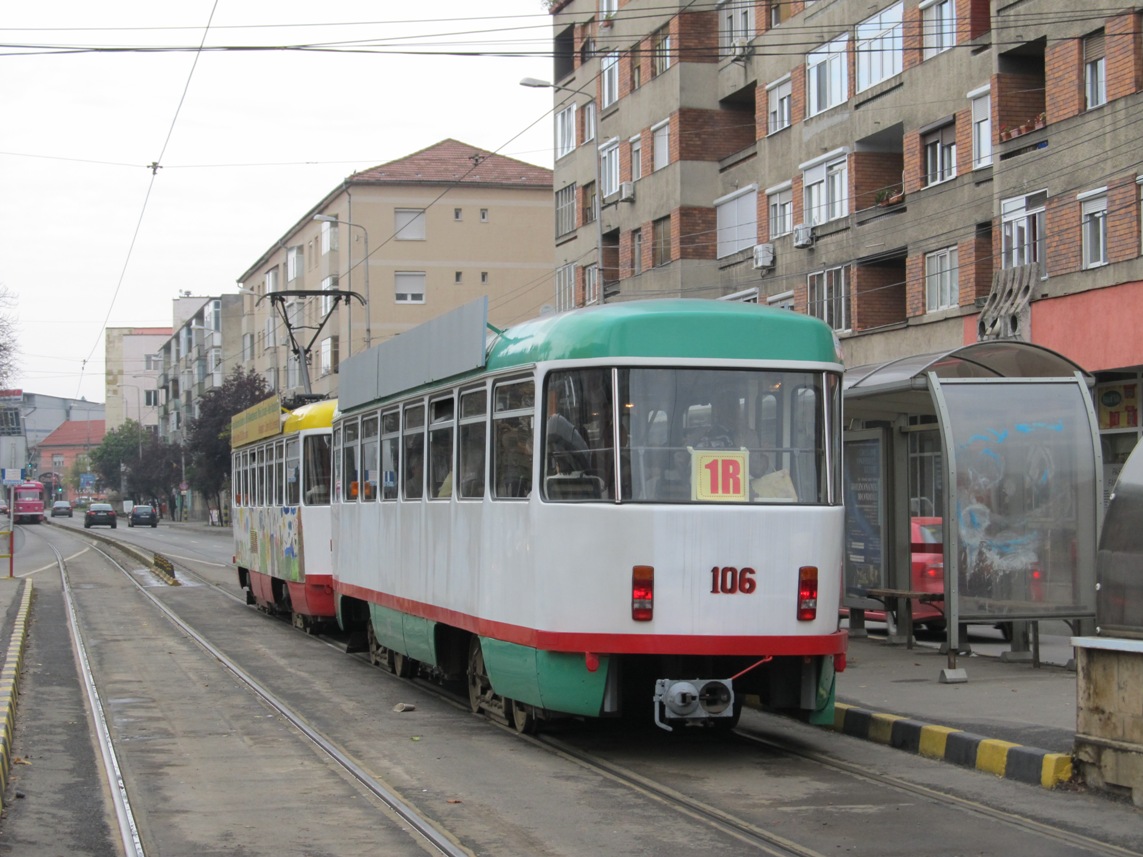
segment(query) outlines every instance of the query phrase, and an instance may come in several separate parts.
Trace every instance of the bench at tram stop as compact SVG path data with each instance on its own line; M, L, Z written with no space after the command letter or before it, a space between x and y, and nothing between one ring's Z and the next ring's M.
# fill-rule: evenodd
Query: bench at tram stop
M910 650L914 645L914 635L912 611L913 601L928 604L944 604L944 592L934 592L887 588L871 588L864 591L865 596L884 603L886 613L896 616L897 628L898 633L896 637L889 635L889 642L899 643L902 639ZM864 626L864 611L862 611L861 627ZM851 609L851 621L856 610Z

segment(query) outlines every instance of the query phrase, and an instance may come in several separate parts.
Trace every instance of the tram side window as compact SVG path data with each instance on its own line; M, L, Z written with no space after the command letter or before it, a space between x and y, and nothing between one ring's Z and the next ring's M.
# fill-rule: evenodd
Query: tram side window
M298 506L300 499L300 449L299 438L295 436L285 440L285 503L289 506Z
M263 471L264 455L264 449L260 448L254 451L254 465L253 469L254 483L252 493L252 498L254 506L260 506L264 505L263 489L263 483L264 475Z
M333 429L333 448L331 458L333 473L333 502L342 502L344 494L342 475L342 430L340 425Z
M614 497L615 451L611 374L611 369L588 369L552 373L547 380L544 400L547 405L544 424L544 497L556 501L590 501Z
M458 445L459 458L458 471L460 475L459 494L460 498L477 499L483 498L485 487L485 467L487 394L484 389L461 392L460 403L460 419Z
M534 397L534 381L529 380L501 383L494 386L493 439L493 475L494 496L498 498L524 498L530 496L532 485Z
M362 424L361 460L363 486L362 499L369 501L377 500L378 494L378 416L374 414L363 419Z
M400 422L400 413L395 410L382 415L381 422L382 439L381 444L381 496L383 500L394 500L398 497L397 476L399 471L401 443Z
M353 502L357 500L360 491L358 465L358 448L359 426L356 420L343 423L343 438L342 477L345 485L343 501L348 502Z
M453 483L453 463L454 401L451 397L430 402L429 449L429 497L435 499L443 499L452 497Z
M307 505L329 505L330 499L331 465L332 461L331 438L328 434L306 436L303 443L304 457L304 481L305 501Z
M424 492L424 473L425 441L424 436L425 414L425 405L406 406L404 413L404 475L403 479L404 491L404 499L422 499Z
M280 440L274 444L273 451L272 472L273 486L273 505L280 506L284 504L284 482L283 478L284 456L284 445Z

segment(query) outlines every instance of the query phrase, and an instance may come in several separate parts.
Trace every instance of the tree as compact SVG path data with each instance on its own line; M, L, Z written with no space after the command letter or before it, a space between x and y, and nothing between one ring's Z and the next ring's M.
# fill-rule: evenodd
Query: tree
M133 465L129 465L128 481L129 489L137 502L147 502L153 499L162 498L168 501L177 489L181 478L182 447L149 434L142 448L142 457Z
M188 459L187 479L196 490L213 499L221 509L221 493L229 478L231 454L230 445L231 417L272 395L273 391L262 376L239 365L220 387L209 389L198 401L198 417L188 422L186 448Z
M15 305L15 299L6 286L0 285L0 387L7 387L16 367L16 354L15 349L16 335L14 317L11 312Z
M119 487L124 481L124 471L134 466L138 467L141 456L140 452L150 439L150 435L138 421L128 420L119 426L106 433L101 444L89 452L89 459L93 470L99 477L105 487Z

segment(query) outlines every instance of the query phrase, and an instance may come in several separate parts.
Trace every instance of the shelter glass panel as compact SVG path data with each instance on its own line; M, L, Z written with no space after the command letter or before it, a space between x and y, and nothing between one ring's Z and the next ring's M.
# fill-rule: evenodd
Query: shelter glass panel
M1096 465L1085 391L1078 383L945 382L941 385L948 413L947 424L955 470L955 496L950 499L956 519L956 528L945 527L945 538L955 537L959 618L1074 616L1094 613L1094 558L1097 514Z

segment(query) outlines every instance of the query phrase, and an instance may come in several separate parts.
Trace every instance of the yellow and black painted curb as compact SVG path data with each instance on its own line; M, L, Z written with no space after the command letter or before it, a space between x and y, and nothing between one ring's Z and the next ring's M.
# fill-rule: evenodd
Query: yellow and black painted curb
M880 743L920 755L991 773L1000 777L1050 788L1066 783L1072 779L1073 763L1071 755L1050 752L997 739L992 739L961 730L927 723L897 715L876 712L843 703L836 703L833 729L844 734Z
M153 571L169 585L181 585L175 576L173 563L166 557L158 553L154 553L151 565Z
M12 762L12 746L15 723L18 685L27 638L29 616L34 592L31 580L22 580L23 591L4 663L0 671L0 715L3 719L0 729L0 807L7 791L9 775Z

